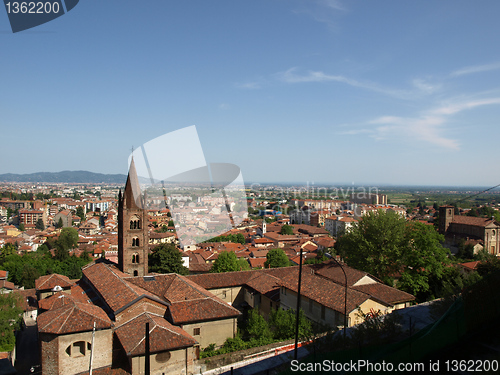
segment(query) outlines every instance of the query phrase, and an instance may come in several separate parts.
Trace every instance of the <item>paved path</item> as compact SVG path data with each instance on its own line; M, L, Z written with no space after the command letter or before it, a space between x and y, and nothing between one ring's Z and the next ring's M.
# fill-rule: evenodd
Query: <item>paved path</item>
M17 353L15 367L19 375L26 375L31 374L30 369L31 367L40 363L39 356L39 349L37 337L37 330L36 323L33 319L29 318L27 320L25 329L21 331L18 337L17 348Z

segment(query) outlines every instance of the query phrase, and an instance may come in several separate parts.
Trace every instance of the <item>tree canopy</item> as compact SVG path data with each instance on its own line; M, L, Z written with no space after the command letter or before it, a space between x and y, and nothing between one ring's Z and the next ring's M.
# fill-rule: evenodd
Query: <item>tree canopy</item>
M154 248L148 259L150 272L165 273L175 273L183 275L189 274L189 271L183 264L181 252L174 245L169 243L170 244L162 244Z
M366 215L345 234L338 239L336 247L349 266L369 273L381 279L391 286L395 276L400 276L397 286L401 289L413 294L428 292L431 287L430 283L439 281L443 278L445 267L448 262L449 251L442 247L441 243L444 239L442 235L438 234L434 227L417 222L409 222L404 218L391 211L385 212L380 210Z
M210 272L214 273L229 272L235 271L246 270L250 269L248 262L244 259L238 259L235 253L231 251L223 251L218 254L218 258L214 262L210 271Z
M0 352L9 352L14 349L16 340L14 334L14 330L19 327L22 311L20 307L19 295L12 293L7 293L5 294L0 294Z
M293 235L293 231L294 227L290 225L285 224L281 227L280 234L285 235Z
M273 268L286 267L290 265L290 262L286 254L283 250L279 248L274 248L276 249L270 249L267 254L266 257L266 261L264 264L265 268Z

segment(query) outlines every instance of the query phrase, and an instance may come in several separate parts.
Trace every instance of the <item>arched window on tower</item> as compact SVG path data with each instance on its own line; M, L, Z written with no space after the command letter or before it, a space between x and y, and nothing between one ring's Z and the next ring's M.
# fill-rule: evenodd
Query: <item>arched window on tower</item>
M134 215L131 219L130 222L130 229L134 230L137 229L141 229L141 223L140 218Z
M138 247L139 245L139 238L135 237L132 240L132 247Z

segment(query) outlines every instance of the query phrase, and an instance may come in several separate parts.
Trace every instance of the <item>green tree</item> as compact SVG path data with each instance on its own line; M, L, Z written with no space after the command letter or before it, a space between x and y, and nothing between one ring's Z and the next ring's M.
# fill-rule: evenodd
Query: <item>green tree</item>
M4 245L4 246L1 250L0 256L0 260L10 255L18 253L17 252L17 248L15 244L11 243L8 243Z
M273 268L286 267L290 265L290 262L286 254L282 249L276 248L274 249L270 249L267 254L266 257L266 261L264 264L265 268Z
M11 293L0 294L0 352L9 352L13 350L15 346L15 341L14 330L19 329L22 311L20 307L20 298L17 294Z
M215 273L238 271L240 270L240 266L237 258L234 252L228 251L224 251L219 253L217 258L214 262L210 271L210 272Z
M434 227L416 222L409 222L392 211L384 212L380 210L365 215L362 220L354 224L350 231L339 238L335 247L351 267L370 273L391 285L396 274L401 274L398 287L410 293L418 293L425 294L431 288L431 279L436 282L442 279L445 266L448 262L447 256L449 252L441 246L440 242L444 240L443 236L438 234Z
M63 222L61 217L60 216L59 220L56 225L56 228L62 228L63 226Z
M31 289L35 287L35 281L41 276L42 276L40 272L35 266L28 264L24 264L21 272L19 284L23 286L28 289Z
M437 232L433 226L428 225L418 222L409 222L407 225L407 246L403 254L402 265L402 273L397 285L399 288L417 296L420 299L427 299L426 293L433 289L433 284L441 284L444 278L446 269L449 262L448 256L450 255L448 250L442 247L441 243L444 242L444 237Z
M189 270L183 265L181 252L172 244L161 244L153 249L151 254L149 256L149 272L166 273L175 273L183 275L189 274Z
M277 340L286 340L294 337L296 324L296 311L292 309L285 310L281 308L271 311L269 318L269 324L270 328L273 333L273 337ZM301 308L299 311L299 337L303 338L312 336L312 326L310 321L305 316Z
M81 221L84 221L85 217L85 215L84 210L82 206L78 206L76 210L76 216L80 217Z
M250 266L247 260L243 258L239 258L237 261L238 265L238 270L250 270Z
M293 235L293 231L294 227L290 225L285 224L281 227L280 234L285 235Z
M38 219L37 224L36 222L35 228L42 231L45 229L45 226L42 219L40 219L42 218Z
M25 227L23 223L20 223L18 227L19 231L23 232L25 231Z
M64 249L67 250L78 247L78 241L79 237L77 229L69 227L67 227L62 229L60 234L56 242L56 245L58 245Z
M247 341L254 341L259 343L259 345L264 345L272 342L273 335L266 320L256 309L252 309L249 313L246 327L245 332L245 337Z

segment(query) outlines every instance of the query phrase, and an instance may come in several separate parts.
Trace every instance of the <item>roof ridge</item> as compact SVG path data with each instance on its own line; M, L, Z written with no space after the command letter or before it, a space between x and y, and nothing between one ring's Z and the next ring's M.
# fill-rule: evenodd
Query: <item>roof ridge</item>
M129 353L131 353L145 340L145 336L141 338L137 343L130 351ZM136 317L137 318L138 318L142 315L145 315L146 319L151 320L152 320L148 315L148 314L149 313L145 312ZM151 330L150 328L149 335L153 331L155 327L154 326ZM153 322L154 324L154 321Z
M70 311L67 315L67 316L65 320L60 326L58 332L60 332L62 328L66 323L70 316L73 312L76 306L75 305L71 306L72 305L65 305L69 307L71 307L69 308L73 311Z

